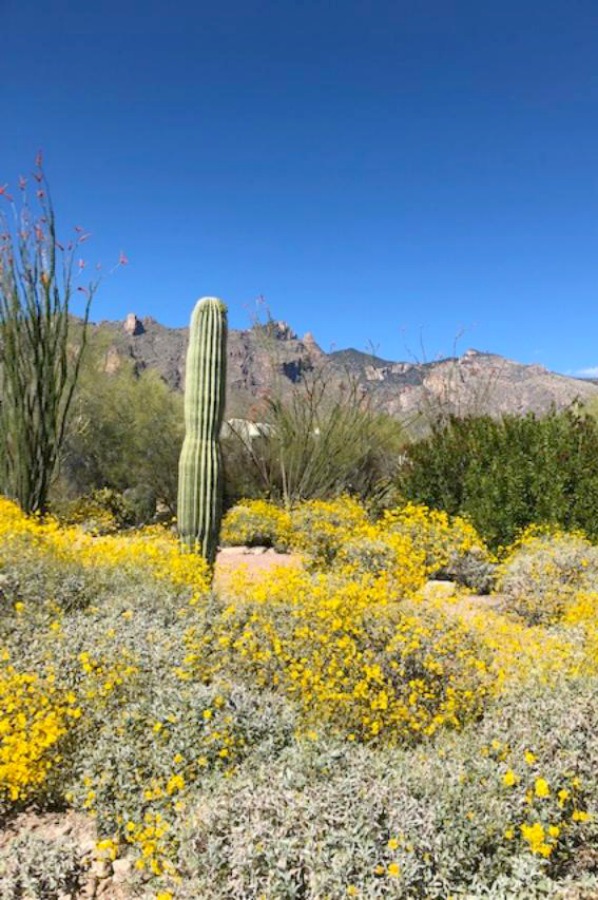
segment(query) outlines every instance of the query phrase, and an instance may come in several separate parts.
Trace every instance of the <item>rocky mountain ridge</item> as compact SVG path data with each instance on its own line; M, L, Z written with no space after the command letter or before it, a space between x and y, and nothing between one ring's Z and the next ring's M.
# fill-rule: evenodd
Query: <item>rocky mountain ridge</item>
M374 355L351 349L325 353L309 332L301 338L284 322L270 321L246 330L229 331L227 384L228 414L251 418L259 416L260 400L274 392L285 394L297 389L307 373L325 367L331 383L351 379L357 382L360 391L373 396L381 409L398 418L408 419L428 409L459 414L489 414L541 412L551 407L564 408L577 401L586 402L598 397L598 385L593 382L553 373L539 365L522 364L492 353L470 349L460 356L422 363L384 360ZM139 373L147 368L155 369L173 390L183 390L188 328L166 328L151 317L139 318L133 312L122 322L105 321L90 326L90 342L101 348L104 370L114 372L128 360Z

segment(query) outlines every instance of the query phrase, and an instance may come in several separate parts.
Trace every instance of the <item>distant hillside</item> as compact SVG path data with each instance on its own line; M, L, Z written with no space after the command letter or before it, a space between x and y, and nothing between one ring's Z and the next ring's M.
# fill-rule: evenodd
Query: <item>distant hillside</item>
M259 413L259 400L272 391L291 392L306 373L318 366L328 366L339 380L349 377L357 379L363 391L374 395L380 407L395 417L409 420L427 409L461 414L486 413L493 415L508 413L542 412L553 406L563 408L578 400L583 402L598 397L598 385L593 381L578 379L553 373L538 365L524 365L493 354L470 349L460 356L427 363L394 362L352 349L325 353L309 333L300 339L285 322L272 322L246 330L230 330L227 384L228 414L251 418ZM103 367L109 372L115 371L128 359L139 373L146 368L156 369L172 390L183 390L188 328L167 328L151 318L140 319L131 313L124 322L102 322L91 326L90 341L100 352Z

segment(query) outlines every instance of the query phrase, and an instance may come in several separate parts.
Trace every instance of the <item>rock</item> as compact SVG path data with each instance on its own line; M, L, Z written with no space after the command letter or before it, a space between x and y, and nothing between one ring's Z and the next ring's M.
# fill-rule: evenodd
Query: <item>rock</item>
M113 879L115 883L124 883L130 878L133 868L132 860L125 858L118 858L112 863L113 873Z
M371 365L366 365L364 369L364 373L365 377L368 381L384 381L384 369Z
M145 329L143 324L134 313L129 313L126 318L123 327L124 332L132 337L144 333Z
M111 375L116 373L121 368L122 362L122 358L116 347L110 347L107 351L105 356L104 369L105 373Z
M450 581L432 580L427 582L421 590L421 594L428 599L453 597L457 592L457 583Z
M553 407L566 409L577 397L583 402L598 398L598 384L549 372L537 364L524 365L491 353L470 349L460 358L455 356L424 363L385 360L368 353L352 350L323 353L309 332L299 340L288 323L273 321L244 331L231 329L229 333L227 374L228 414L263 420L263 399L272 396L273 386L288 400L301 386L305 373L330 362L339 378L348 369L375 399L377 408L401 419L426 411L431 416L438 412L481 413L499 416L508 413L543 412ZM149 317L140 319L132 312L126 319L92 326L89 343L98 342L98 347L114 346L106 358L106 371L116 371L119 365L132 361L137 374L147 368L155 370L173 390L182 390L184 380L184 366L188 337L187 328L167 328ZM247 414L254 404L255 412Z
M110 878L113 873L113 864L108 860L95 860L92 865L90 870L90 874L97 879L102 880Z

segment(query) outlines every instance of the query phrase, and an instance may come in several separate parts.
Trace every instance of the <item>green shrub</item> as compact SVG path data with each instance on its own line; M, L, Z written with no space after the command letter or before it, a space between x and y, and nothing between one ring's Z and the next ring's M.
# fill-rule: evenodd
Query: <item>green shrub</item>
M435 426L429 437L407 448L407 459L399 474L398 486L407 499L455 514L465 515L493 549L512 543L520 531L532 523L548 523L558 525L568 530L583 529L591 538L598 537L598 425L593 418L568 412L550 412L542 417L508 415L497 421L487 416L473 418L451 418L445 426Z
M157 501L173 515L176 509L178 478L178 461L184 434L183 400L181 395L169 389L156 371L147 370L137 375L132 366L125 364L113 375L104 371L105 356L92 340L87 361L82 371L65 438L62 482L54 488L52 507L69 497L88 496L99 489L108 488L120 494L141 484L149 489Z

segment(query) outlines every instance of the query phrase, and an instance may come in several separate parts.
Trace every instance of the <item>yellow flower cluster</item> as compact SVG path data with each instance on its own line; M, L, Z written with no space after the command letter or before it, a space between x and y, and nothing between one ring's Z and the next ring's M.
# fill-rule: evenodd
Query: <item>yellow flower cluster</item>
M175 869L169 858L174 856L170 838L170 825L159 812L147 812L144 816L143 821L138 823L131 820L127 821L124 831L126 842L136 849L139 854L135 864L136 869L140 871L147 871L156 876L175 873Z
M42 522L34 517L25 517L14 503L0 496L0 563L19 547L21 551L51 556L58 562L75 562L87 568L117 568L130 573L132 577L138 577L141 571L159 580L164 580L178 587L191 589L193 598L196 603L208 592L210 585L209 571L206 562L198 555L183 552L175 536L158 526L147 527L130 534L119 535L95 536L86 533L77 527L61 527L55 519L48 518Z
M486 646L491 661L489 666L494 678L494 691L500 694L509 684L522 683L533 677L544 683L552 683L563 674L571 676L578 674L586 664L584 654L573 640L561 633L551 633L539 626L532 627L489 608L481 608L463 598L458 598L454 611L467 630ZM448 602L442 599L428 601L441 608L446 608Z
M332 573L313 576L303 571L284 569L256 582L239 575L230 586L234 601L208 636L199 638L191 627L186 634L187 656L178 676L184 678L200 677L205 680L237 670L250 673L259 684L277 687L299 703L308 722L326 722L353 740L382 739L397 742L419 735L431 735L443 725L457 726L479 711L489 690L486 664L464 627L451 616L416 605L407 606L394 601L388 578L363 575L350 580Z
M291 517L287 511L269 502L262 500L242 500L228 511L223 519L220 537L222 544L235 546L240 545L272 545L281 548L289 546L291 537Z
M50 772L60 760L59 749L61 740L67 733L72 722L80 717L81 711L73 694L65 696L57 689L51 675L43 679L31 674L19 674L12 666L4 664L0 673L0 794L14 803L33 799L44 786Z
M460 516L449 517L445 512L431 509L423 505L408 503L403 507L385 512L380 523L383 530L407 535L424 555L427 571L434 572L446 566L451 560L475 550L483 559L494 560L484 545L474 527Z

